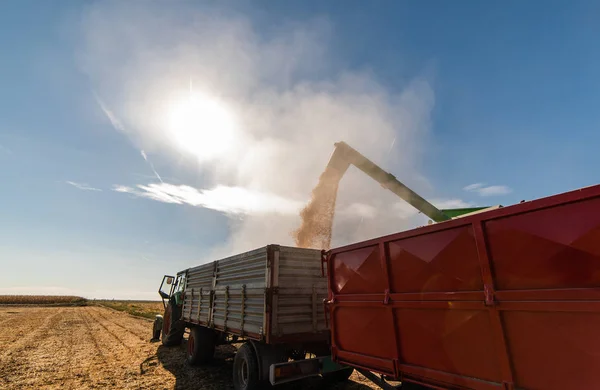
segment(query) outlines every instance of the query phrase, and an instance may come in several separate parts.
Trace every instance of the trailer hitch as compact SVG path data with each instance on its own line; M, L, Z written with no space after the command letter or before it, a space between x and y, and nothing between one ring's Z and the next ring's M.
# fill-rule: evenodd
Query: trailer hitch
M332 295L332 297L330 300L326 299L323 300L323 304L324 314L325 319L326 327L329 328L328 313L330 313L330 305L334 304L335 302L335 295Z
M329 255L328 251L325 250L321 250L321 273L322 277L325 277L325 270L324 265L326 262L327 264L329 259Z

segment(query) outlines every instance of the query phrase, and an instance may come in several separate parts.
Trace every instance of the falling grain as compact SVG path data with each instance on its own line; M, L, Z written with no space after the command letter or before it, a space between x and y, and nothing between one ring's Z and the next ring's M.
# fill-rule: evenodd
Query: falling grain
M302 210L300 214L302 221L300 228L294 232L295 241L297 246L303 248L329 249L331 242L333 221L338 188L340 180L343 174L334 168L328 167L321 175L318 183L312 192L312 198L306 207Z

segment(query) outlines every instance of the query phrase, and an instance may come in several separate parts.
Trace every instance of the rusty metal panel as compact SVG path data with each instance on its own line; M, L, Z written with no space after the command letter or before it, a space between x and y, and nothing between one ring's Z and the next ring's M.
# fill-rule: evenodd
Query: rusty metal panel
M333 249L328 258L330 297L328 304L332 339L332 355L336 361L372 370L397 379L402 378L443 388L490 389L520 389L597 388L600 363L596 333L600 323L600 185L546 198L476 214L455 220Z
M213 283L215 263L212 262L189 269L186 276L186 285L185 294L182 312L182 318L186 321L206 325L210 324L211 302L211 294Z
M305 249L280 246L274 255L274 268L277 272L273 278L273 285L276 289L273 295L273 316L271 333L276 336L322 332L327 330L323 302L327 297L327 278L322 275L322 255L321 250Z

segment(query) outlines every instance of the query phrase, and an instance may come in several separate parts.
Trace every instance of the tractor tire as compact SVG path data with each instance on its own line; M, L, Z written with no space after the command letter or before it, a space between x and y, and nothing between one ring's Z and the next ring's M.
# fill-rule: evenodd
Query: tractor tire
M202 326L198 326L190 329L187 345L187 352L186 359L189 365L196 365L207 364L213 359L215 351L217 335L213 330Z
M173 302L169 302L165 310L165 313L163 317L162 338L162 344L165 346L173 346L180 345L183 339L185 329L185 325L181 319L181 307L179 307Z
M163 316L161 315L156 315L155 319L153 323L152 337L151 342L156 342L160 340L160 337L163 325Z
M324 374L322 376L325 382L329 385L331 385L347 381L355 370L352 368L346 368L344 369Z
M257 357L255 354L254 349L249 343L244 343L238 350L234 358L233 371L233 384L235 390L255 390L264 388L263 384L259 379L259 369Z

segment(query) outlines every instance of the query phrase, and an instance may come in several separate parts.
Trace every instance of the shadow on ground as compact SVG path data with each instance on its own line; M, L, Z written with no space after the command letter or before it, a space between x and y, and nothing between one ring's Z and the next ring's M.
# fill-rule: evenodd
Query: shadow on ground
M175 390L185 389L228 390L233 390L232 376L233 364L236 348L230 345L225 345L217 347L214 360L210 365L202 366L190 366L185 362L186 339L179 347L167 347L160 345L157 351L158 360L163 367L174 375L176 379ZM298 390L302 389L319 390L329 389L334 390L366 390L372 388L363 384L351 381L333 386L327 386L321 378L317 377L282 385L273 388L279 390Z

